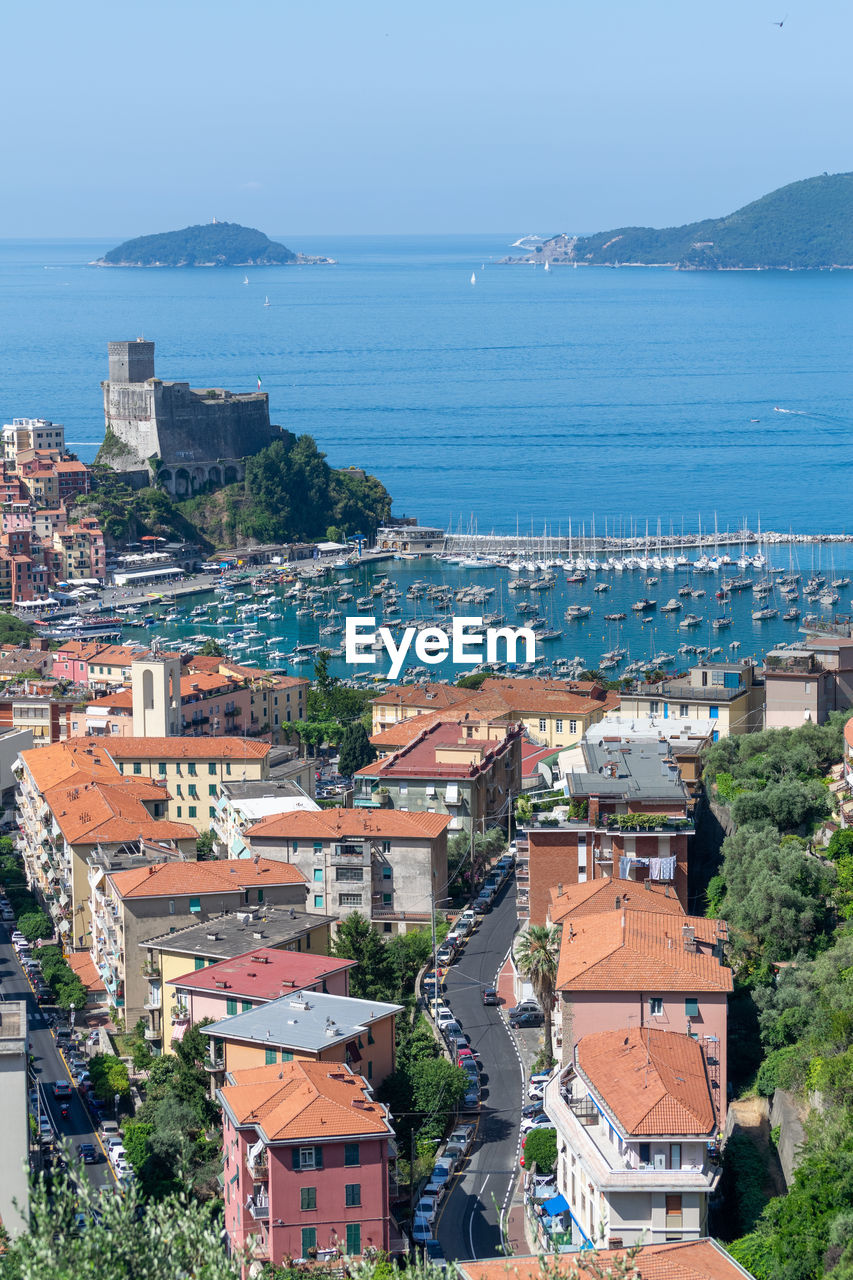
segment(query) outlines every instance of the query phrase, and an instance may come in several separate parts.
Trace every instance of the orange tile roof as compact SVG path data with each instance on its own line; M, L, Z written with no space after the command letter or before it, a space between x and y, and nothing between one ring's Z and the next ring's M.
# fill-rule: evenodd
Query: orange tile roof
M725 923L698 917L676 917L639 911L630 908L581 918L576 922L564 919L556 988L564 992L613 990L630 991L706 991L729 992L733 989L731 970L720 963L708 950L720 930L725 937ZM694 951L686 951L682 938L682 926L692 926L697 942L705 943Z
M62 742L21 752L21 758L32 776L36 786L42 794L51 788L66 783L96 779L107 782L116 781L120 776L114 762L104 746L99 744L97 739L75 738Z
M258 946L250 950L168 980L170 986L202 992L236 995L253 998L261 1002L274 1000L298 990L310 989L333 974L339 974L353 967L357 963L352 960L268 947Z
M106 988L91 957L88 952L70 952L66 958L69 966L89 992L103 992Z
M279 815L271 815L254 824L244 832L244 838L276 838L285 839L303 837L330 840L344 837L407 838L434 839L450 825L451 817L443 813L338 808L332 808L319 811L296 810Z
M365 1080L353 1074L345 1065L298 1060L293 1062L236 1071L230 1075L231 1082L219 1091L219 1096L238 1125L251 1125L261 1130L269 1142L291 1142L339 1137L380 1136L393 1133L384 1105L375 1101Z
M109 782L90 779L72 786L62 785L44 790L43 795L60 830L70 844L91 844L103 841L112 843L137 840L141 836L161 840L195 840L198 832L189 824L154 819L144 805L144 801L166 802L169 797L165 789L144 779L125 779L117 775Z
M115 759L123 761L139 759L265 759L272 749L269 743L234 737L184 738L179 737L122 737L110 741L110 753Z
M214 672L194 672L189 675L180 677L180 689L182 698L190 697L195 693L207 694L221 691L228 691L234 689L238 682L233 676Z
M92 642L70 640L60 643L59 649L54 652L54 657L66 655L78 660L92 660L96 654L101 651L103 645Z
M195 862L166 862L112 873L109 878L123 900L184 894L202 895L271 885L306 884L305 876L294 865L271 859L250 859ZM172 824L158 823L157 830Z
M426 711L454 707L467 701L472 696L472 691L441 683L429 683L417 686L401 686L389 688L372 700L374 706L390 705L422 708Z
M498 698L474 694L471 701L466 701L464 705L455 707L449 712L427 712L406 718L371 736L371 743L378 748L394 749L408 745L423 731L439 724L462 724L469 721L483 720L489 722L509 720L506 705Z
M629 906L630 910L685 916L684 908L673 891L667 892L669 886L646 881L642 885L632 880L615 878L604 878L571 885L561 895L556 887L551 888L551 903L549 909L549 918L552 924L558 924L566 920L615 910L617 896L620 900L619 906Z
M129 666L134 660L150 657L150 651L144 648L124 645L106 645L98 651L96 661L98 665L120 666Z
M634 1258L631 1270L631 1280L745 1280L753 1280L752 1275L743 1268L712 1238L643 1245ZM517 1257L456 1263L465 1280L541 1280L543 1272L540 1257ZM546 1255L546 1263L568 1280L589 1280L591 1255ZM606 1275L607 1265L625 1257L626 1250L600 1249L593 1255L596 1263Z
M88 700L87 707L99 707L114 708L124 710L132 710L132 694L130 690L119 690L113 693L97 698Z
M577 1043L576 1066L628 1136L679 1135L707 1135L714 1131L717 1122L702 1046L689 1035L643 1027L611 1030L586 1035Z

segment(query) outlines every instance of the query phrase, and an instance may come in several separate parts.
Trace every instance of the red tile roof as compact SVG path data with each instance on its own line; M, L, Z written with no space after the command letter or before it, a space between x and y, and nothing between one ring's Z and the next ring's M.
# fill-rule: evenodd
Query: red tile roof
M259 1002L273 1000L298 989L311 989L333 974L348 970L355 965L356 961L260 946L255 949L169 980L172 986L200 992L226 993L230 996L252 997Z
M643 911L661 915L666 914L685 916L684 908L675 893L666 885L646 881L642 884L632 880L615 878L604 878L571 885L561 895L556 887L551 889L551 903L549 909L549 919L553 925L568 919L574 920L580 917L616 910L616 898L620 899L619 908L625 906L634 911Z
M643 1027L593 1033L582 1037L577 1046L576 1064L589 1085L629 1136L711 1135L717 1122L702 1046L689 1035Z
M258 858L252 859L193 862L168 862L111 873L109 878L122 899L140 899L152 897L232 892L252 887L306 883L305 877L294 865L271 859ZM168 824L157 823L158 831Z
M468 701L473 691L441 683L429 683L417 686L401 686L389 688L372 700L374 706L392 705L392 706L421 708L425 711L446 709Z
M41 793L64 783L81 782L94 779L112 783L121 777L107 749L95 739L75 738L67 741L21 752L21 758L32 776L36 786Z
M630 1268L631 1280L744 1280L752 1280L751 1274L743 1268L712 1238L643 1245L634 1258ZM543 1271L540 1257L515 1257L510 1258L457 1262L457 1266L466 1280L542 1280ZM545 1262L567 1280L590 1280L589 1255L547 1255ZM625 1250L601 1249L593 1257L605 1275L609 1264L625 1258Z
M657 991L730 992L733 988L731 970L721 964L709 949L721 929L725 937L725 923L698 917L677 917L638 911L631 908L563 921L561 948L556 987L563 992L615 990L626 991ZM705 943L693 951L685 949L682 932L684 925L693 929L697 942Z
M105 986L91 957L88 952L70 952L66 958L69 966L89 992L102 992L106 990Z
M236 1071L230 1077L232 1082L219 1091L219 1096L238 1125L251 1125L262 1131L270 1142L291 1142L321 1139L379 1136L393 1133L385 1107L374 1100L366 1081L352 1073L345 1065L298 1060L293 1062Z
M290 839L302 837L323 840L340 840L346 837L388 839L393 838L434 839L450 825L451 817L446 814L400 810L377 810L335 808L318 811L296 810L279 815L271 815L254 824L243 833L246 839Z
M469 779L490 768L498 755L502 754L511 739L520 735L520 727L508 724L505 735L499 738L475 738L463 740L462 722L441 720L424 730L411 742L392 755L358 770L356 776L381 778ZM436 761L436 751L453 747L459 748L461 757L465 748L480 753L480 758L470 762L460 758L459 762Z
M169 797L164 788L144 779L125 779L116 774L110 782L89 779L71 786L63 785L47 789L43 795L62 834L71 845L84 844L133 842L142 837L160 841L197 840L197 832L190 824L154 819L143 802L167 802Z

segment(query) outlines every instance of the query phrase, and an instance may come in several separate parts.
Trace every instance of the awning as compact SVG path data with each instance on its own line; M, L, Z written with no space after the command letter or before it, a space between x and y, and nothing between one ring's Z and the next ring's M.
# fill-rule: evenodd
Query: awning
M58 928L60 933L64 934L70 931L70 923L64 920L60 922Z
M448 783L445 796L446 803L451 804L455 804L459 802L459 788L457 783Z
M546 1214L551 1217L558 1216L568 1211L569 1205L561 1193L544 1203L543 1208Z
M183 1039L185 1033L188 1028L189 1024L188 1020L176 1021L173 1022L172 1035L172 1041L179 1041Z

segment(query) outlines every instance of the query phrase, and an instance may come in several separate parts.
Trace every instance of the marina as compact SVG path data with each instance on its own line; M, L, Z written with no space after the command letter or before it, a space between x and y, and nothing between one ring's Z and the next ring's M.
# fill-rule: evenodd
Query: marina
M119 630L124 639L167 648L192 648L214 638L228 657L240 665L310 675L318 652L329 651L331 673L350 682L372 684L387 678L388 660L380 642L375 645L375 664L354 668L344 661L343 636L346 616L373 619L397 638L405 628L449 627L453 617L481 617L483 627L528 627L536 635L536 663L492 664L492 669L576 679L585 670L599 670L610 680L634 677L656 669L672 675L701 659L760 658L770 649L797 640L803 628L836 625L853 615L850 585L853 551L849 545L775 548L765 542L737 555L635 555L622 558L562 557L526 561L447 554L414 558L402 555L261 567L251 573L239 571L128 601L111 599L106 620L90 610L73 619L45 622L46 631L55 637L89 634L92 626ZM454 679L472 667L458 668L449 660L426 667L411 652L402 679Z

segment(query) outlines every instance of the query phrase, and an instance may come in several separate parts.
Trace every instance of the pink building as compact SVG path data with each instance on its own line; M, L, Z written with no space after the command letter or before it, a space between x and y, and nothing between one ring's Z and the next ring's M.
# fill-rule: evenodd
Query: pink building
M312 1259L333 1249L356 1257L368 1249L389 1250L389 1141L394 1135L385 1106L375 1101L366 1082L343 1064L300 1061L235 1071L218 1092L223 1120L225 1225L230 1249L246 1249L250 1258L280 1264L289 1258Z
M53 653L52 675L58 679L68 680L77 685L89 684L89 662L104 648L103 644L72 640L65 643Z
M217 1021L300 990L320 991L334 995L349 996L349 970L356 965L352 960L267 947L257 948L182 975L167 982L167 1005L173 1003L186 1014L183 1018L174 1020L176 1027L179 1019L185 1027L207 1018Z
M559 996L558 1033L561 1037L563 1065L572 1063L576 1046L583 1037L596 1032L643 1027L686 1034L698 1040L705 1051L721 1126L725 1119L727 1088L727 1000L733 986L731 970L723 964L723 949L728 936L725 921L635 910L629 906L594 915L564 918L557 984Z

